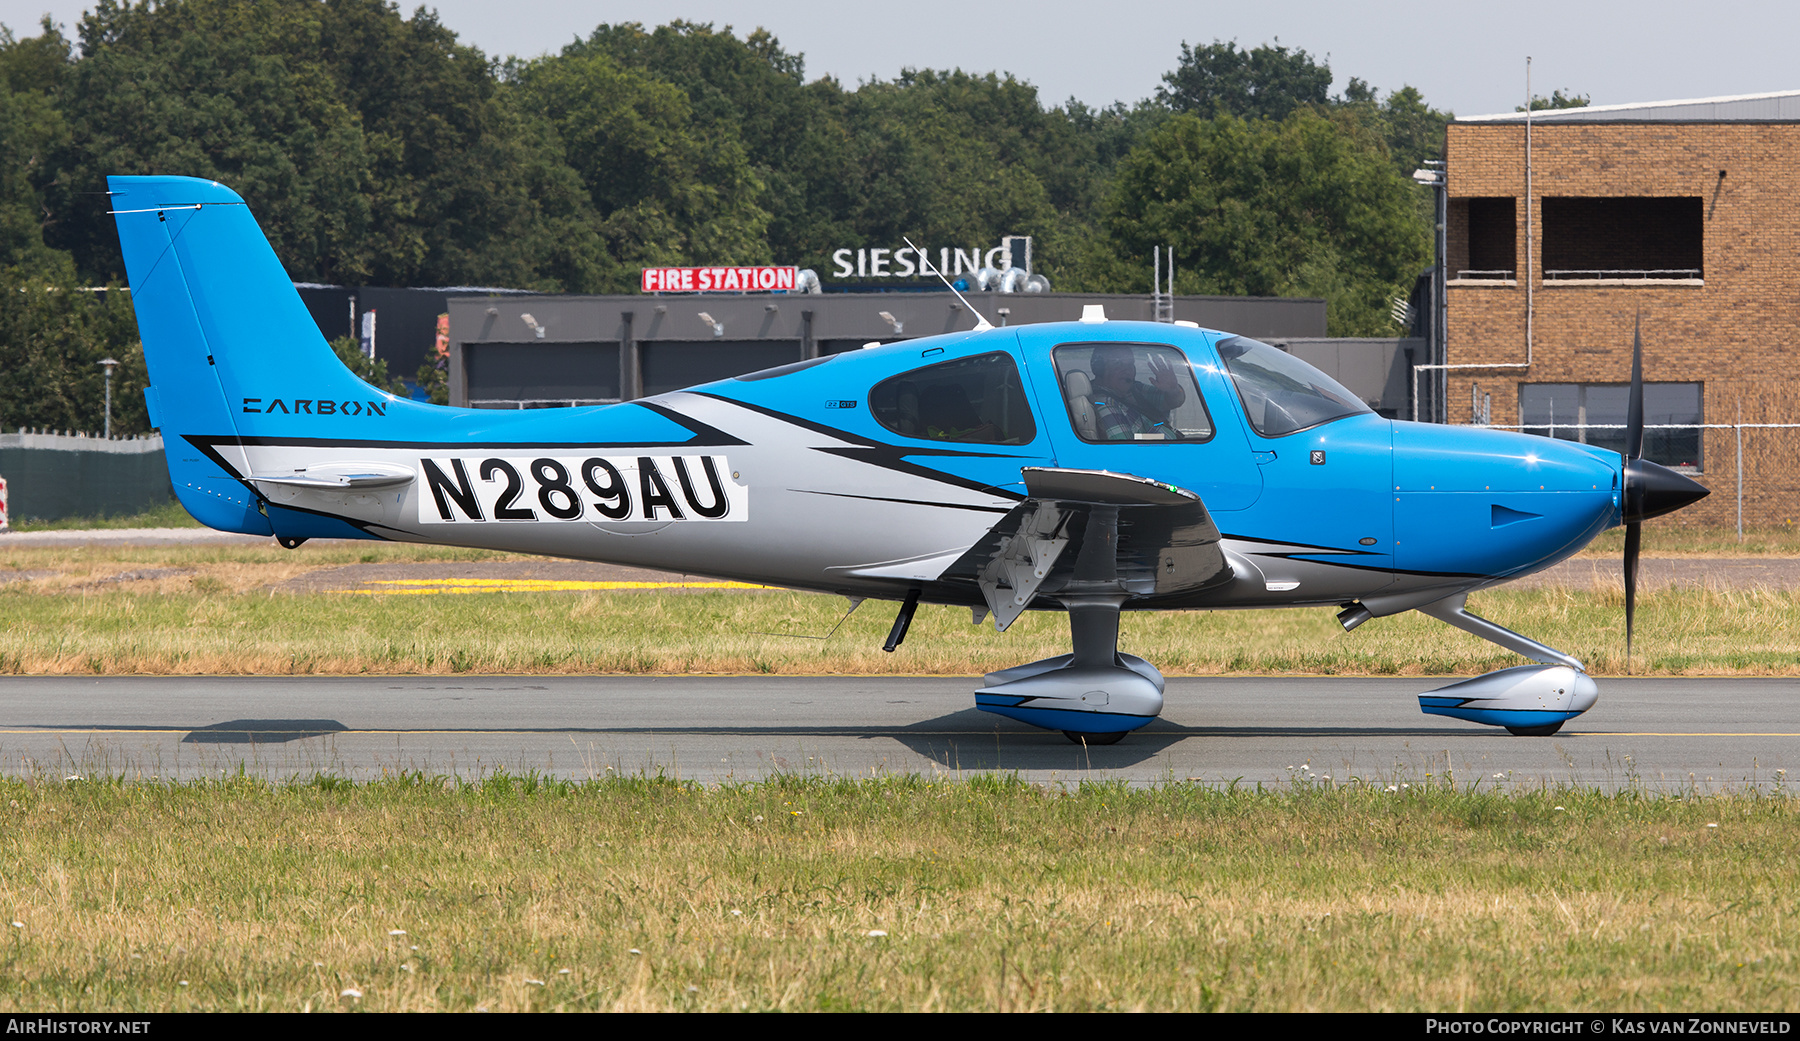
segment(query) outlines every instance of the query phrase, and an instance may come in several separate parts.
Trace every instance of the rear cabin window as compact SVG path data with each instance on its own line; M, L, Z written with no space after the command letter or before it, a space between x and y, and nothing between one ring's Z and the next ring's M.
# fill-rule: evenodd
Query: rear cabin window
M1016 364L1008 353L993 353L923 367L879 383L869 392L871 412L883 428L906 437L947 442L1024 446L1036 438L1036 430Z

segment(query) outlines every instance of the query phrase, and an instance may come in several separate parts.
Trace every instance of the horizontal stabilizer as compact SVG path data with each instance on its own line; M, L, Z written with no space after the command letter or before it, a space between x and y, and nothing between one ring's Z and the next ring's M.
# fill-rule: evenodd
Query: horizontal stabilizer
M412 482L416 476L410 468L384 463L349 463L345 464L329 464L283 473L253 473L248 480L258 485L271 485L288 488L338 490L353 489L370 489L394 487Z

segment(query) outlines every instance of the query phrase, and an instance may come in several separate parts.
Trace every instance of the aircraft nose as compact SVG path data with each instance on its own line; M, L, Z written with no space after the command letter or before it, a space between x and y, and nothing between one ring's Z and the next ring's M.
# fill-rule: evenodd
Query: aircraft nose
M1624 468L1624 494L1621 509L1623 523L1631 524L1676 511L1710 494L1710 490L1684 475L1654 462L1640 458L1628 461Z

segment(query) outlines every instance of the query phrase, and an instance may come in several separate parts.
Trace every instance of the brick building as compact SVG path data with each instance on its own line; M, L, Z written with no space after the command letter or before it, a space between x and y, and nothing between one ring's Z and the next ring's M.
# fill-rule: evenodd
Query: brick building
M1634 320L1643 322L1647 425L1800 423L1800 393L1793 378L1800 340L1800 92L1550 111L1462 118L1448 127L1444 369L1418 377L1438 381L1440 417L1453 423L1486 422L1597 444L1622 446L1624 422ZM1747 525L1800 523L1800 478L1793 473L1800 430L1714 428L1647 430L1646 455L1691 472L1715 494L1677 519L1683 523L1731 524L1740 507Z

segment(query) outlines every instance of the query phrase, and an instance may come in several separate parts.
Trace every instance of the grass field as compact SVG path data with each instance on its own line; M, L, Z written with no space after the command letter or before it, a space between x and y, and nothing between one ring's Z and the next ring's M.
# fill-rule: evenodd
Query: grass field
M501 776L464 784L409 776L359 787L330 779L287 787L240 779L191 785L74 781L0 782L0 912L8 921L0 1004L9 1010L545 1010L1739 1010L1792 1008L1800 981L1793 919L1800 911L1800 863L1793 840L1800 802L1784 793L1653 798L1565 790L1506 795L1437 776L1343 789L1303 782L1281 793L1189 787L1041 789L997 776L953 783L906 777L849 783L796 778L712 788L646 779L569 784Z
M196 528L202 526L176 501L172 499L163 506L137 514L93 517L70 517L53 520L44 520L28 517L15 518L12 526L19 531L60 530L112 530L130 528Z
M1687 525L1653 520L1644 526L1644 554L1651 556L1674 557L1800 557L1800 527L1792 524L1747 528L1741 540L1734 529ZM1604 532L1578 554L1582 558L1601 557L1616 559L1622 557L1624 529L1620 527Z
M1066 651L1066 622L1059 614L1028 614L1004 635L970 624L967 610L923 606L904 647L892 655L879 651L892 617L892 604L866 604L825 640L848 606L841 598L788 592L582 593L380 597L275 592L271 586L322 567L367 562L496 560L505 556L484 551L386 544L326 543L289 551L270 546L6 546L0 569L39 577L0 584L0 672L15 674L720 673L970 675ZM1291 611L1126 613L1121 647L1152 659L1168 674L1469 674L1518 663L1499 648L1413 613L1375 620L1346 635L1327 608ZM1800 673L1800 595L1790 591L1675 589L1641 596L1632 671L1641 674L1783 675ZM1600 673L1625 673L1621 592L1603 587L1484 592L1471 605L1499 623L1552 642Z
M196 784L46 777L0 780L0 1010L1777 1010L1793 1007L1800 982L1798 800L1779 777L1772 790L1659 796L1564 789L1507 794L1440 773L1337 786L1300 776L1279 791L1095 784L1048 790L1007 778L834 780L782 775L761 783L707 787L648 777L572 784L508 775L275 785L243 777ZM616 593L376 597L271 592L272 585L319 568L354 563L504 560L503 554L394 545L9 547L0 541L0 570L38 575L0 585L0 671L13 673L730 672L971 674L1064 650L1063 618L1029 615L1004 636L968 624L968 612L924 608L899 654L880 653L892 606L868 604L827 641L759 633L824 634L842 616L843 600L784 592ZM1328 611L1127 614L1122 643L1175 673L1466 673L1517 663L1494 647L1410 613L1342 633ZM1640 601L1636 672L1795 674L1800 598L1786 592L1689 590L1650 594ZM1613 589L1484 593L1476 609L1588 659L1596 671L1622 671L1621 596ZM1688 553L1734 556L1717 537L1686 542Z

